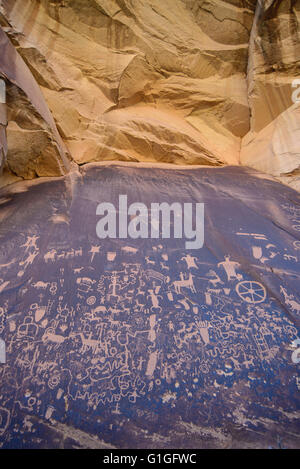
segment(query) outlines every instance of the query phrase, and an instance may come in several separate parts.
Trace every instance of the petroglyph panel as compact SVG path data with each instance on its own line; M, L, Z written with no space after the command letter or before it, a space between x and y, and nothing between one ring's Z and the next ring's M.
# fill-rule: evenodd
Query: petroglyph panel
M256 173L240 168L178 170L92 165L68 178L15 185L0 194L2 220L0 230L0 336L6 343L6 364L0 364L0 444L3 448L57 446L52 431L63 425L74 428L116 447L214 447L258 445L262 447L276 446L279 437L287 447L299 446L299 364L292 361L293 344L299 337L300 312L299 269L299 232L292 226L300 223L300 198L297 193L272 181L256 177ZM203 249L185 250L185 239L98 239L96 235L96 207L99 202L112 202L116 207L119 194L127 194L130 203L172 202L199 202L205 204L205 240Z

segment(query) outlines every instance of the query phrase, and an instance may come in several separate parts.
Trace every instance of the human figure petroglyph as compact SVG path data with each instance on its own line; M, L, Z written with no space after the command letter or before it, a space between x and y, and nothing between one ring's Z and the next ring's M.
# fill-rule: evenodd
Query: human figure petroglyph
M66 322L68 318L74 316L75 312L73 307L67 307L67 305L66 303L63 307L60 303L57 308L58 317L63 318L64 322Z
M197 259L196 257L189 255L191 254L187 254L181 258L181 260L185 260L188 270L189 269L193 268L198 269L198 267L195 262Z
M37 250L39 249L36 244L38 239L39 239L39 236L34 235L32 236L27 236L27 239L25 243L20 246L21 247L26 247L25 251L26 253L29 249L34 248L32 249Z
M24 270L30 265L32 264L34 260L37 256L40 253L37 251L34 252L28 255L28 257L23 261L19 262L19 265L24 266Z
M108 301L114 301L112 300L118 301L121 297L118 293L117 295L117 290L121 289L121 283L119 280L119 278L116 272L113 272L111 279L111 285L110 283L109 289L110 293L107 296Z
M219 263L218 262L218 267L221 266L223 267L227 275L227 280L229 281L233 279L237 279L240 280L242 279L242 275L236 273L236 269L240 267L240 265L238 262L232 261L231 262L230 257L231 256L227 255L225 256L225 260Z
M153 308L156 308L161 310L159 303L159 298L163 299L162 298L162 296L160 295L155 294L154 290L150 289L148 290L149 294L147 297L148 298L150 298L152 305Z

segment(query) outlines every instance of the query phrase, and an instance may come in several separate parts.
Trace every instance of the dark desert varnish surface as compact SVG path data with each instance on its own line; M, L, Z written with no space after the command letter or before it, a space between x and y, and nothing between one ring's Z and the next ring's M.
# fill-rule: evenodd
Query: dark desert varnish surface
M88 165L82 171L63 178L16 184L0 191L0 336L6 343L6 364L0 364L0 446L4 448L72 447L175 448L242 446L275 447L280 439L287 448L299 445L299 365L292 360L296 355L292 344L299 336L300 300L299 282L300 230L300 198L298 193L247 168L229 167L225 168L169 169L116 165ZM127 194L129 202L181 202L205 203L205 239L203 249L186 251L184 239L99 239L96 235L96 207L101 202L117 203L119 194Z

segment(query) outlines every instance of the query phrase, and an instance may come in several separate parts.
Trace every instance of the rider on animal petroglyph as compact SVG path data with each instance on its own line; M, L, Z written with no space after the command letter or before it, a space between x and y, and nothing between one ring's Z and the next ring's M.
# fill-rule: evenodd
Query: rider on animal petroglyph
M180 276L181 280L175 281L173 283L176 293L181 293L181 288L186 287L184 288L188 288L194 293L196 293L196 289L195 289L193 280L194 276L190 273L188 279L184 279L183 273L180 273Z

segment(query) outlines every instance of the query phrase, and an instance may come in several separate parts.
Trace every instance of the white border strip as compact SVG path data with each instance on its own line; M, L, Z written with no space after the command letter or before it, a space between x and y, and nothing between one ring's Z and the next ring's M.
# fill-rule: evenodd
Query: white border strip
M5 104L6 102L6 85L4 80L0 78L0 103Z

